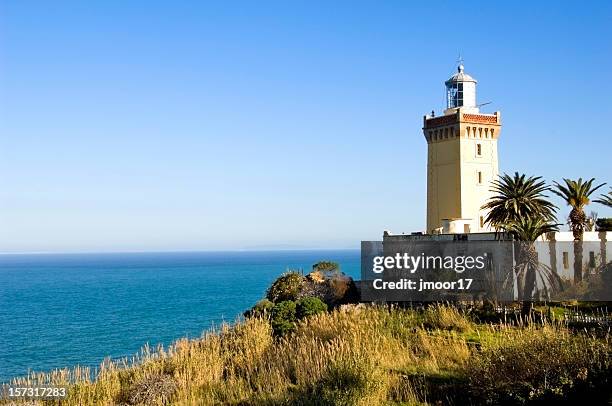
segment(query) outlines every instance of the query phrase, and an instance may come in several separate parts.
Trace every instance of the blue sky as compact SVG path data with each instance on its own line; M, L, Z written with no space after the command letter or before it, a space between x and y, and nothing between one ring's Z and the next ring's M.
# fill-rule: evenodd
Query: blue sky
M443 82L454 70L458 52L462 53L467 71L478 80L478 102L493 102L484 109L501 110L504 126L499 144L500 171L542 175L549 181L563 177L593 177L612 184L610 150L612 38L612 2L512 4L508 2L130 2L22 2L0 3L0 252L175 250L261 248L358 247L360 239L380 239L383 229L404 233L425 228L426 144L421 133L423 113L444 108ZM611 210L592 204L601 216L612 216ZM560 218L569 211L562 206Z

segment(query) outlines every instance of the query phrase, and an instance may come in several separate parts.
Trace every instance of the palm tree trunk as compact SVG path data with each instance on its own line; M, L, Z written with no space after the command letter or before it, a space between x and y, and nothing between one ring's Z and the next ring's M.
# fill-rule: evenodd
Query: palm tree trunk
M530 263L528 267L525 279L525 288L524 292L525 296L524 300L529 301L534 300L533 293L535 288L536 274L534 265Z
M600 249L601 263L604 267L607 263L607 257L606 242L607 242L606 235L606 231L602 231L598 233L598 234L600 241Z
M535 282L536 278L535 267L531 262L528 262L525 278L525 284L523 292L524 297L522 299L522 314L526 315L530 314L533 305L532 301L534 300L533 294L535 287Z
M517 297L519 301L523 301L524 299L524 287L522 282L517 275L516 277L517 287Z
M535 288L536 276L535 272L537 264L536 260L537 256L535 249L534 242L520 241L518 244L518 258L517 265L519 269L524 269L524 275L522 280L518 280L518 290L519 298L522 302L522 314L527 316L530 312L532 307L533 293Z
M569 217L574 238L574 283L580 283L583 278L582 272L583 250L583 244L584 228L586 221L586 216L582 207L574 207L570 213Z
M549 243L549 258L550 266L554 273L558 275L557 262L557 252L556 247L557 243L554 232L550 233L548 233L547 236Z
M579 239L574 239L574 283L580 283L583 278L582 272L583 254L583 245L582 234Z

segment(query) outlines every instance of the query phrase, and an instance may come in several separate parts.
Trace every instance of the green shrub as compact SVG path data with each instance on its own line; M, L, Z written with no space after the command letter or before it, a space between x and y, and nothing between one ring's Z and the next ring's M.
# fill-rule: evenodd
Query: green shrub
M296 304L296 314L298 319L325 312L327 311L327 305L323 301L316 297L306 297L299 300Z
M244 312L244 317L261 317L268 316L275 304L269 300L264 298L255 304L251 309Z
M296 301L304 284L304 278L299 272L291 271L284 274L274 281L268 290L266 295L267 299L275 303L286 301Z
M282 301L282 302L275 304L271 311L271 322L274 333L279 336L287 334L295 329L296 313L296 303L292 301Z
M335 272L339 272L340 270L340 266L337 262L327 261L321 261L313 265L312 270L314 272L320 272L324 273Z

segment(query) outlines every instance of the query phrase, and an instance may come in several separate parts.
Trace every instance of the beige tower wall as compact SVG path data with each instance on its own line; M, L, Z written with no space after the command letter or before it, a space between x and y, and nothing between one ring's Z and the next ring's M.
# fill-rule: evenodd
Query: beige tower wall
M434 233L450 220L462 226L455 232L482 232L491 231L487 226L481 227L481 222L486 216L486 212L480 209L491 197L491 182L499 176L498 164L497 141L501 128L501 118L499 112L492 114L481 114L459 109L444 116L432 118L425 117L423 131L428 144L427 193L427 233Z
M460 140L461 148L461 218L470 220L470 232L481 232L494 231L487 225L481 226L482 222L486 217L487 211L480 209L490 198L493 195L490 190L492 186L491 182L498 177L498 172L497 139L485 138L462 137ZM465 133L467 125L463 125L463 130ZM480 155L478 155L478 145L480 145Z
M428 144L427 194L427 233L432 232L433 229L441 227L441 219L461 218L461 191L460 187L462 175L461 171L460 154L460 144L459 139L455 139L444 142L437 142Z

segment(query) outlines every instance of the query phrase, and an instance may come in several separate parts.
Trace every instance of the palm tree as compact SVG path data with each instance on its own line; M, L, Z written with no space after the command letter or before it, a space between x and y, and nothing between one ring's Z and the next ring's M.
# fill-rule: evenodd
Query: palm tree
M574 281L579 283L582 279L582 243L585 226L588 222L587 217L584 211L584 207L590 203L590 197L596 190L605 185L605 183L593 187L594 178L584 182L580 177L577 181L563 178L565 185L562 185L555 181L554 184L557 189L551 191L564 199L568 205L572 207L569 217L569 222L574 238Z
M512 221L504 225L504 229L513 235L515 239L516 264L513 270L513 276L517 283L519 300L522 300L524 305L524 311L528 312L530 306L529 301L538 297L548 298L552 292L561 288L561 281L559 277L551 268L539 263L537 253L535 247L535 241L543 234L558 231L559 224L555 224L543 218L537 218L523 217L517 221Z
M517 241L530 243L532 247L534 243L541 235L551 232L558 231L559 224L552 223L547 220L540 218L523 217L519 220L508 223L504 225L504 229L513 235Z
M530 306L529 301L536 295L544 294L548 296L550 290L560 288L560 279L551 269L539 264L535 247L534 241L543 234L558 231L558 225L553 223L557 207L547 199L546 192L550 190L541 177L528 176L515 172L514 176L505 174L493 182L492 191L495 195L481 208L488 211L485 221L497 230L502 230L511 234L516 242L516 264L507 276L507 285L514 286L515 279L518 287L519 300L523 301L524 311L528 311Z
M507 174L500 176L500 178L494 181L491 191L495 194L482 208L489 211L484 221L497 230L505 230L507 225L515 222L519 222L525 218L539 218L545 221L554 221L557 207L546 199L547 197L544 193L550 189L540 177L528 177L524 174L520 175L516 171L513 177Z
M610 190L607 195L600 195L602 196L598 199L592 200L595 202L604 205L608 207L612 207L612 188L611 186Z

